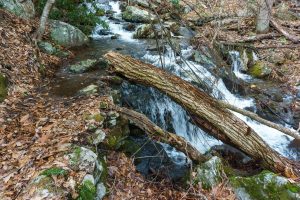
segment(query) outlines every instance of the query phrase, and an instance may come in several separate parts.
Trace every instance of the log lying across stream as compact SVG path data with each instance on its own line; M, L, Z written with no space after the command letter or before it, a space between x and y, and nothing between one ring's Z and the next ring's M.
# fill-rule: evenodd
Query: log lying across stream
M203 155L194 147L182 137L164 130L157 126L144 115L135 111L126 108L116 107L115 109L124 117L131 121L134 125L138 127L142 130L146 132L151 138L156 140L159 141L170 144L178 150L186 154L189 158L193 160L194 163L201 163L207 161L208 159L207 157Z
M251 128L248 125L225 108L215 99L182 79L152 65L144 63L133 58L132 57L113 52L109 52L104 56L111 66L111 71L135 83L153 87L166 94L173 100L179 104L189 113L192 118L193 122L215 138L220 140L239 149L258 161L261 161L264 167L290 178L298 178L300 174L300 167L298 163L282 156L265 143L261 137Z

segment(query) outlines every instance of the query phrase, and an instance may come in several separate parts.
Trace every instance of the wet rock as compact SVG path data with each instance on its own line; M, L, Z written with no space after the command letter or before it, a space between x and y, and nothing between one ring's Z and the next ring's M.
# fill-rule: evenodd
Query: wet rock
M123 28L128 31L135 31L136 27L136 25L132 23L128 23L124 24Z
M76 73L81 73L89 71L95 68L95 67L98 62L96 59L86 59L88 60L84 60L70 66L69 69L71 72Z
M222 162L220 158L216 156L214 156L208 161L199 166L196 171L197 173L195 180L196 182L200 182L203 188L206 189L211 189L215 186L219 184L223 179L225 175Z
M86 171L88 173L93 173L96 165L97 159L97 155L92 151L84 147L75 147L72 154L67 155L69 161L70 167L74 170Z
M7 10L22 18L28 19L30 18L34 18L35 14L35 11L33 2L30 0L23 1L15 0L0 0L0 7L2 7Z
M68 193L67 191L66 191L62 188L57 187L53 178L45 175L39 175L30 183L28 187L30 187L25 191L32 191L34 192L27 195L28 199L65 199Z
M52 40L53 40L58 44L62 46L69 47L80 46L87 43L89 40L88 38L82 31L75 27L67 23L55 20L51 20L50 23L50 33Z
M177 24L175 23L170 22L161 26L160 24L153 24L155 25L149 24L145 24L138 26L133 36L134 38L141 39L151 39L160 38L164 36L172 37L171 36L172 29L174 32L178 31L176 27Z
M84 95L89 95L96 94L98 91L98 86L93 84L90 85L84 88L79 91L79 94Z
M231 185L235 188L235 193L238 199L246 200L247 199L267 199L272 200L283 199L281 200L290 199L300 199L300 186L296 184L290 183L288 179L284 177L279 176L271 172L267 171L264 171L259 174L251 177L234 177L230 178Z
M186 157L180 157L182 156L171 147L167 146L172 149L170 151L170 157L163 146L164 144L159 143L154 141L150 141L144 137L135 137L133 140L133 144L140 146L134 150L134 147L129 145L127 146L133 149L130 150L135 153L136 159L135 158L136 169L145 176L158 176L166 178L166 177L174 181L185 181L186 177L188 177L189 171L189 162L187 162Z
M41 50L43 52L51 55L56 53L57 51L55 47L54 48L52 44L48 42L40 41L39 43L38 41L38 46Z
M101 183L98 183L96 188L97 194L96 198L94 199L98 200L102 200L103 198L106 194L106 188L103 183L99 182Z
M155 16L147 11L143 10L133 6L127 6L125 11L122 14L122 18L126 21L133 22L148 23L154 20L155 18Z
M111 39L116 39L120 38L120 35L118 34L116 34L112 36L111 35Z
M7 80L6 76L1 73L0 74L0 102L1 102L6 98L8 90L7 92Z
M261 61L257 61L248 71L250 75L252 75L254 77L259 78L263 78L271 74L272 70L266 65L267 64Z

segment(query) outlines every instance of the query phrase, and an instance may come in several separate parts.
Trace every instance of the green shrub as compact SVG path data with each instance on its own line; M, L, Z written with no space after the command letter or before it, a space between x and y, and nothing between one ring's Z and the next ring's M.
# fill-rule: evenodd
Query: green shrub
M95 14L88 11L90 10L83 4L84 0L76 0L78 1L70 0L56 0L55 4L50 13L49 16L50 19L58 20L66 22L81 29L85 34L90 34L93 29L96 25L97 24L101 24L103 27L108 28L108 25L97 16L97 13L103 13L104 11L100 9L99 9L95 7L97 6L93 5L96 12ZM37 2L36 8L38 15L39 13L40 16L47 1L48 0L41 0Z

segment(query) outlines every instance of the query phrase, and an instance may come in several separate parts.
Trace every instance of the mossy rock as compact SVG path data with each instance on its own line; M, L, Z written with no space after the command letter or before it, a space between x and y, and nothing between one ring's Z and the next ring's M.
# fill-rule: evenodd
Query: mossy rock
M25 19L34 18L35 14L35 9L32 0L21 1L17 0L0 0L0 7L5 9L11 12L20 17Z
M267 64L261 61L257 61L254 65L250 67L249 72L249 74L253 76L254 77L259 78L263 78L271 74L272 70L266 65Z
M50 34L53 41L59 45L66 47L71 47L80 46L87 43L89 40L88 38L82 31L75 27L67 23L55 20L51 20L50 23Z
M57 50L51 43L43 41L39 41L38 44L38 46L41 50L43 52L51 55L56 53L57 51Z
M4 75L0 73L0 102L1 102L6 98L7 94L8 90L7 92L7 79Z
M88 59L86 60L85 60L78 62L75 64L69 66L69 70L74 73L83 73L91 70L95 68L95 67L98 62L96 59Z
M219 184L224 178L225 173L224 172L222 161L219 157L215 156L209 160L201 165L197 167L197 174L194 182L197 183L199 183L200 182L203 188L204 189L208 190Z
M264 171L259 174L251 177L231 177L230 180L231 184L234 188L238 199L242 199L265 200L296 200L300 199L300 186L296 184L290 183L289 180L284 177L279 176L271 172L267 171Z
M96 195L96 187L94 183L90 180L84 180L79 189L79 198L78 196L77 200L94 200L94 199Z
M128 124L129 123L127 119L120 117L117 119L117 123L116 126L113 127L107 135L105 142L104 142L106 146L110 149L117 150L123 145L125 140L129 135L130 132Z
M39 175L29 184L29 188L25 190L28 191L33 191L33 193L29 194L30 199L65 199L68 194L68 193L65 189L57 187L55 183L54 179L49 176L43 175Z
M147 11L143 10L133 6L127 6L125 10L122 14L122 18L126 21L132 22L145 23L149 23L155 19L155 16Z
M91 84L84 88L79 91L79 94L84 95L92 95L97 94L98 90L99 87L97 85L93 84Z

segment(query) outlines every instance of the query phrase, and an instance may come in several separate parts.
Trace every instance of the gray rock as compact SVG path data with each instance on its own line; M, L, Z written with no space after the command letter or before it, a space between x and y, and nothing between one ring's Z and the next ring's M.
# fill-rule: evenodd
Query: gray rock
M72 169L76 170L85 171L88 173L93 173L96 165L97 159L97 155L92 151L84 147L76 147L74 150L74 152L68 155L70 166Z
M264 171L259 174L251 177L233 177L229 180L231 184L234 188L235 193L238 199L242 200L270 199L289 199L293 200L300 199L300 187L298 184L292 183L286 178L277 175L268 171Z
M92 138L92 143L95 145L97 145L101 143L105 139L106 135L106 133L101 129L97 129L93 135Z
M133 22L148 23L154 20L155 20L155 15L152 14L147 11L143 10L133 6L127 6L125 10L122 14L122 18L126 21Z
M90 174L86 174L83 179L82 183L87 182L85 181L89 181L94 185L95 185L95 181L94 176Z
M86 72L93 69L98 62L96 59L86 59L88 60L84 60L70 66L69 65L69 70L74 73L81 73Z
M197 168L196 182L201 182L202 187L205 189L211 189L215 186L219 184L223 179L225 175L224 171L223 170L223 165L221 159L218 157L214 156L208 161L204 163L198 167Z
M28 186L25 191L33 191L33 192L29 194L25 194L26 198L31 199L65 199L68 193L68 192L64 190L61 188L57 187L54 181L54 179L48 176L42 175L40 175L35 178L32 181Z
M85 95L89 95L96 94L98 91L98 86L93 84L90 85L84 88L79 91L79 94Z
M39 43L38 41L38 46L41 50L43 52L51 55L56 53L57 51L55 47L54 48L52 44L48 42L40 41Z
M101 182L99 183L98 183L96 187L97 195L95 199L98 200L102 200L103 198L106 194L106 188L102 182Z
M0 0L0 8L1 6L5 9L9 11L22 18L27 19L34 18L35 14L35 11L33 2L30 0L23 1L15 0Z
M51 38L58 44L63 46L68 47L80 46L87 43L89 40L88 38L82 31L75 27L67 23L55 20L51 20L50 23Z
M153 39L157 37L157 38L161 38L162 36L166 36L166 35L170 36L171 35L169 29L165 28L167 27L162 27L158 24L153 25L149 24L141 24L136 30L133 36L134 38L139 39Z

